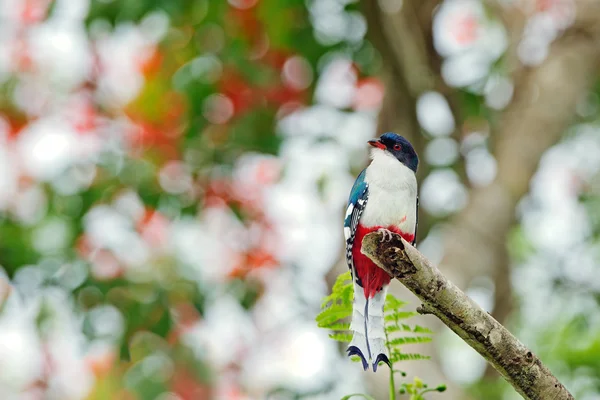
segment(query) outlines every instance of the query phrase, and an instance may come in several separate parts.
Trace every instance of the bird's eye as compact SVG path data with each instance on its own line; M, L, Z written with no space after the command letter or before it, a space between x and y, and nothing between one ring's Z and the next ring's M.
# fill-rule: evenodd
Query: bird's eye
M399 144L395 144L393 147L394 150L397 151L401 150L401 146Z

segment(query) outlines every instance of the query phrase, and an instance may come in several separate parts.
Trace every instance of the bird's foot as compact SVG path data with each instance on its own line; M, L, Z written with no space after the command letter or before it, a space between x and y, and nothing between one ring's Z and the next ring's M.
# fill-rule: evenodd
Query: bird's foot
M383 228L379 228L377 232L382 234L382 240L383 242L390 241L392 238L393 237L392 232L387 229Z

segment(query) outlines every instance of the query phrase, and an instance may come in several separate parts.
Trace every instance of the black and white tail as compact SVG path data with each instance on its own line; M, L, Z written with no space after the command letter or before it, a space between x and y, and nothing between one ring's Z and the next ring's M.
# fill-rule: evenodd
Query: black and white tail
M390 365L389 356L385 343L386 341L384 327L384 312L383 308L387 291L389 285L384 285L381 291L371 298L366 298L363 289L354 280L354 291L353 312L350 330L353 331L353 338L347 350L349 356L356 355L360 357L363 365L364 371L368 369L370 363L373 367L373 372L377 371L378 364L382 361Z

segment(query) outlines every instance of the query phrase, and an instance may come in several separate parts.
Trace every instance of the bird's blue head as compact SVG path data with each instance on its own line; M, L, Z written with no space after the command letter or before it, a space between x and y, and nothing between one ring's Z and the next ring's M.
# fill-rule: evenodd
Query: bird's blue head
M374 147L390 153L392 155L399 161L414 172L416 173L419 161L418 156L411 143L403 137L397 134L388 132L382 135L379 139L374 139L367 142Z

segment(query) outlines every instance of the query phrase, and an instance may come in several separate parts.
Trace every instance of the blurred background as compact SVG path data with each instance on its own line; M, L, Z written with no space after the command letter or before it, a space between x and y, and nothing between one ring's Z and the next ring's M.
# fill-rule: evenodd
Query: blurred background
M0 399L94 399L161 400L336 399L359 390L386 399L388 374L363 373L313 320L338 273L345 272L342 223L347 197L355 176L368 164L367 140L392 130L410 139L419 153L420 208L418 246L445 274L533 349L579 400L600 399L600 158L600 87L597 83L600 48L600 5L589 0L0 0ZM433 343L418 348L433 360L402 364L408 382L416 375L432 385L445 382L449 390L430 398L507 400L519 398L475 352L430 316L418 321L436 331ZM419 302L396 283L392 291L415 309Z

